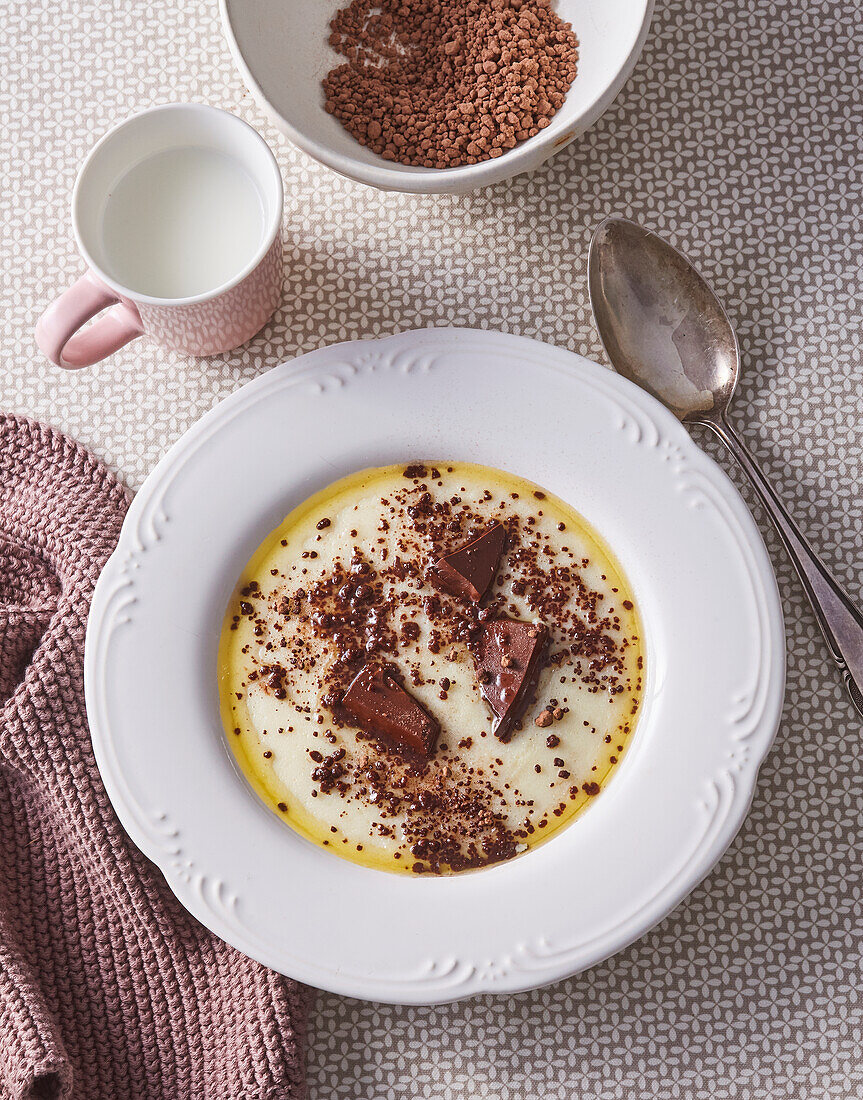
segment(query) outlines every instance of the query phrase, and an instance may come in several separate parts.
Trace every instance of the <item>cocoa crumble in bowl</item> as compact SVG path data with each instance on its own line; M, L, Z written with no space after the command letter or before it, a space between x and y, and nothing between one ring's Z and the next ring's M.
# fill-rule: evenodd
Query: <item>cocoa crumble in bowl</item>
M450 874L506 861L552 837L590 806L613 775L634 733L645 678L641 629L629 586L608 549L575 511L534 484L487 467L440 462L371 469L332 485L296 509L261 545L244 572L227 611L218 658L221 707L228 743L255 791L283 821L320 846L368 867L418 874Z
M353 0L331 20L330 45L345 59L323 79L327 111L335 116L356 140L388 160L408 165L445 169L496 158L548 127L577 74L578 41L570 26L558 16L549 0Z
M387 0L374 6L367 0L295 0L290 5L270 0L220 0L228 42L251 91L294 143L344 176L384 189L423 193L457 193L484 186L534 168L588 128L606 110L636 62L648 28L653 0L448 0L433 4L428 0Z

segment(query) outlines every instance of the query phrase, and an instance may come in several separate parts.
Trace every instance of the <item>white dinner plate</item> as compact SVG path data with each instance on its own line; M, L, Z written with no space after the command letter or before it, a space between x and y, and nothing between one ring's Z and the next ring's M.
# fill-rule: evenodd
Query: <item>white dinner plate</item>
M784 636L780 604L771 565L754 522L731 482L657 402L620 377L574 354L526 339L478 331L429 329L380 340L331 346L284 364L246 385L194 425L164 457L135 498L93 599L86 644L86 696L96 757L112 803L131 838L161 869L180 901L216 934L263 963L314 986L371 1000L428 1005L488 991L517 991L551 982L589 967L631 942L667 914L712 868L743 823L762 761L778 728L784 685ZM548 843L505 864L449 877L393 875L345 861L304 839L260 803L235 765L220 723L215 660L223 615L237 577L264 536L299 502L336 479L363 467L438 458L487 464L535 481L571 504L605 537L631 582L643 618L647 672L644 708L629 748L612 780L587 811Z

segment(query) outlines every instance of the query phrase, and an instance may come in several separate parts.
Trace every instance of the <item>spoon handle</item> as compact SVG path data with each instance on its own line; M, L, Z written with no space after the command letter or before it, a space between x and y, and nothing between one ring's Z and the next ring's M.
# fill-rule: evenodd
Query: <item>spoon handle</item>
M802 583L828 645L832 658L842 674L846 686L857 711L863 716L863 612L855 606L816 554L778 497L754 458L725 418L701 420L719 437L749 477L775 525Z

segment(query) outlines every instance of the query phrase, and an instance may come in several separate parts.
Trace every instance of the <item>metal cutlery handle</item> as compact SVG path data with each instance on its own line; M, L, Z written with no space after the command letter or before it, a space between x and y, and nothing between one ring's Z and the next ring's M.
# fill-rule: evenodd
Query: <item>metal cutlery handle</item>
M756 461L726 419L722 416L699 421L712 429L747 474L771 517L799 576L828 645L832 658L842 674L849 693L858 712L863 716L863 613L842 589L813 550L764 475Z

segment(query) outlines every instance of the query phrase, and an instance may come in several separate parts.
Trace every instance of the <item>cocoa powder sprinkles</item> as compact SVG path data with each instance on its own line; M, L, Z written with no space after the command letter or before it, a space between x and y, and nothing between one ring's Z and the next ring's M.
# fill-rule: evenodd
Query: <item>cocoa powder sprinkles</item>
M431 168L445 168L473 164L498 156L547 127L577 74L578 41L569 24L564 23L545 0L354 0L331 19L329 44L347 60L329 72L323 81L327 111L336 117L355 139L389 161Z

